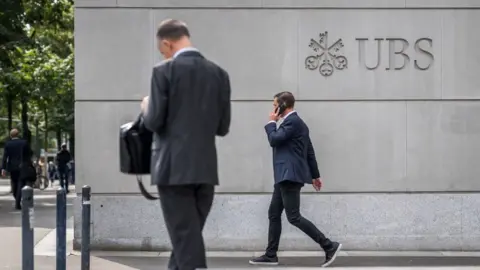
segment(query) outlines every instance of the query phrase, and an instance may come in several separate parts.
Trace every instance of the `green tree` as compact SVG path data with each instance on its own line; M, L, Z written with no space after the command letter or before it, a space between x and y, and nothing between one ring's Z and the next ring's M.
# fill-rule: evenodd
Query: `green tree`
M46 134L44 144L48 145L48 133L52 128L56 131L70 132L73 128L73 8L73 0L1 0L0 5L0 73L0 94L5 97L8 119L8 130L12 127L13 110L20 102L22 125L25 136L30 139L28 115L37 115L35 120L39 122L38 115L42 115L43 128Z

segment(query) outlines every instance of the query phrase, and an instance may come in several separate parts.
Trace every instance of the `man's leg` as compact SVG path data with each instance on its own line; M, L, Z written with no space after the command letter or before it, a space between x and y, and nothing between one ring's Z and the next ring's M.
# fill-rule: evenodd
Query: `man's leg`
M205 224L213 203L214 195L214 191L215 189L213 185L203 184L197 186L196 191L196 203L198 215L201 225L201 229L203 230Z
M160 197L162 210L165 222L170 238L174 255L170 256L175 262L169 262L169 267L175 267L180 270L194 270L198 268L206 268L206 262L205 249L202 234L202 223L198 214L196 194L197 185L184 185L180 186L158 186Z
M11 183L11 193L14 199L16 199L17 195L16 193L17 191L18 180L12 180L14 179L11 173L10 172L11 181L10 179Z
M300 210L300 191L303 185L299 183L286 181L279 183L280 187L284 205L287 218L290 223L300 229L317 243L325 250L329 250L332 246L332 242L313 224L308 220L301 215Z
M202 232L206 221L206 220L211 209L214 197L214 185L199 185L196 190L196 201L198 216L200 220ZM168 269L178 269L176 262L174 250L173 252L172 250L168 265Z
M15 200L15 207L16 209L20 209L20 195L18 193L19 189L21 194L21 189L19 181L20 173L20 171L11 171L10 174L12 186L12 194Z
M268 233L268 244L266 250L265 255L255 258L249 261L250 264L257 265L274 265L278 264L277 252L279 247L280 238L282 229L281 218L282 213L284 209L280 188L279 188L278 184L274 186L274 191L272 195L271 202L268 211L269 226Z
M59 170L59 178L60 186L65 189L65 190L68 194L68 183L67 170L65 169L61 169L63 170Z
M64 171L62 170L58 170L59 183L61 188L64 188Z
M288 221L293 225L300 229L323 248L325 252L325 260L321 267L329 266L334 261L342 247L340 243L331 241L308 220L301 215L299 210L300 206L300 191L303 185L298 183L285 181L281 183L282 196Z
M15 184L15 188L16 188L14 192L15 198L15 207L17 210L21 209L21 205L22 189L25 186L22 182L20 178L20 171L11 171L12 179L13 180Z
M284 209L284 205L282 200L281 193L279 186L275 184L274 190L271 201L268 211L269 227L268 234L268 243L266 251L266 255L269 257L276 257L279 246L280 238L282 230L282 223L281 216Z

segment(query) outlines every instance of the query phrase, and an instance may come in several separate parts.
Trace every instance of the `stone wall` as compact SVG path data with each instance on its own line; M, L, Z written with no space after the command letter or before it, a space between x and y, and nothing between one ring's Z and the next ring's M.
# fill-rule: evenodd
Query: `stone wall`
M324 183L324 193L314 193L311 187L305 188L302 203L303 214L314 221L326 234L345 243L345 248L352 250L480 250L480 165L480 123L476 118L480 113L480 32L475 29L480 23L480 0L290 0L77 0L75 12L76 118L76 140L77 186L91 184L93 193L92 245L98 249L164 250L170 248L158 203L149 202L140 195L134 178L120 174L118 160L118 130L120 125L133 119L138 114L140 99L148 93L152 66L162 59L156 50L155 31L159 22L169 17L187 21L195 45L205 56L223 66L231 75L233 116L230 136L218 140L221 184L204 234L209 250L262 250L266 244L268 220L267 212L272 186L271 152L262 127L267 120L273 94L285 90L292 91L297 98L297 110L309 125ZM318 250L313 242L285 221L281 248L287 250ZM80 241L80 222L76 218L75 238Z

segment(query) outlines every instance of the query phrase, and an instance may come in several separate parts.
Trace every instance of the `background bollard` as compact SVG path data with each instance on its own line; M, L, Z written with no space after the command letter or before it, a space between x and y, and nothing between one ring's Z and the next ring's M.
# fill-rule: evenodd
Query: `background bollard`
M66 210L66 193L64 188L58 188L56 196L56 234L57 232L56 239L56 270L66 270Z
M22 199L21 203L22 209L22 270L34 270L34 213L33 188L27 186L22 189Z
M82 191L82 227L81 250L81 270L90 270L90 216L91 206L90 202L91 196L91 188L88 186L83 186Z

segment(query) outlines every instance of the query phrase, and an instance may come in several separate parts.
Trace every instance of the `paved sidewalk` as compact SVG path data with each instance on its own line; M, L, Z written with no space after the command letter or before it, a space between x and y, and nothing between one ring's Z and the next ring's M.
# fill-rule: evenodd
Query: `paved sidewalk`
M21 212L14 209L14 199L7 189L6 194L0 194L0 269L21 269L21 252L22 248L21 244L22 240L21 235ZM38 243L55 228L56 222L56 197L55 193L44 191L34 190L35 194L34 223L35 227L34 234L34 244ZM67 206L67 215L71 217L73 213L71 200L74 195L69 195ZM0 183L0 187L7 182L3 181L5 183ZM50 270L55 268L49 267Z
M480 269L479 258L447 258L442 259L436 258L425 258L419 257L415 258L383 257L339 257L335 263L331 268L338 269L373 269L406 270L410 269L423 270L476 270ZM97 257L93 256L91 259L91 270L105 270L109 269L122 270L151 270L166 269L166 265L168 258L160 257ZM224 257L220 258L208 258L208 265L210 269L291 269L320 268L318 258L309 257L285 258L281 261L281 265L276 267L265 268L248 265L248 258L232 257ZM50 270L55 269L55 257L51 257L35 256L35 270ZM70 255L67 260L67 270L80 270L80 257L76 255ZM0 268L1 269L16 269L20 270L20 264L16 265L11 265L10 268Z
M332 267L336 269L386 269L397 270L404 269L433 270L480 269L480 253L473 252L467 253L445 252L350 252L346 251L340 254ZM36 228L34 232L35 240L35 270L51 270L56 268L55 248L56 240L55 224L56 220L56 212L55 193L52 189L43 191L35 190L35 218L34 223ZM21 270L21 213L13 209L13 197L9 194L0 194L0 269ZM165 252L92 252L90 270L151 270L166 269L169 253ZM252 252L209 252L208 266L213 269L269 269L249 265L248 260L253 256L259 254ZM280 266L271 269L287 269L318 268L323 259L323 254L319 252L280 252ZM72 199L76 194L69 194L68 199L67 212L68 218L67 227L67 270L80 270L80 253L72 251L73 227L72 212ZM9 182L3 181L0 186L4 186Z

